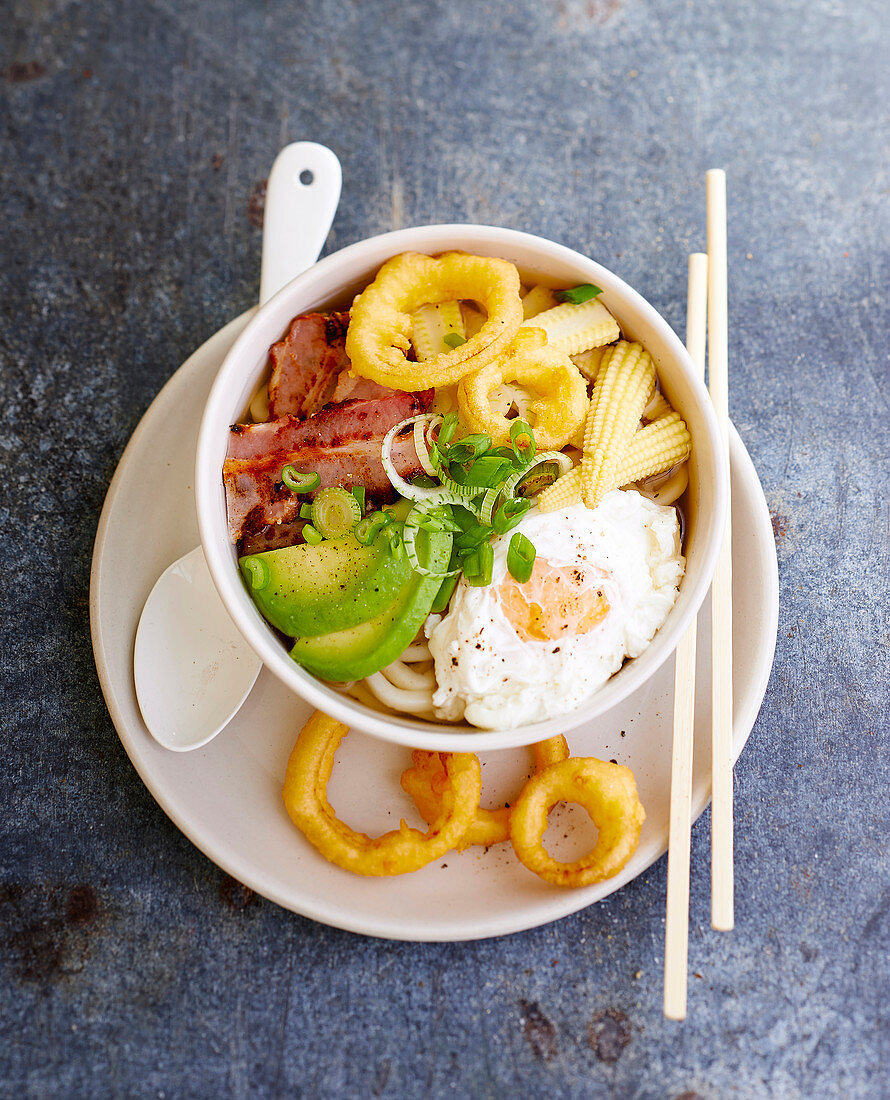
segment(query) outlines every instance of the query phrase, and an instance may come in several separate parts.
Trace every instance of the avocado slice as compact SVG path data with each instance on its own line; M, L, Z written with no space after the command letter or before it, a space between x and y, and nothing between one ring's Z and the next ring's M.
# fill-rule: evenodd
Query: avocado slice
M250 594L262 614L271 624L290 637L318 636L349 628L372 619L393 603L414 574L401 543L393 537L390 527L381 530L369 547L360 544L352 533L314 545L302 544L245 556L239 560L239 567Z
M411 578L393 602L379 614L365 622L320 636L298 638L290 653L291 657L308 671L324 679L340 682L360 679L377 671L396 660L414 638L428 614L442 583L442 576L422 576L412 571ZM430 568L447 568L453 539L449 533L430 534Z

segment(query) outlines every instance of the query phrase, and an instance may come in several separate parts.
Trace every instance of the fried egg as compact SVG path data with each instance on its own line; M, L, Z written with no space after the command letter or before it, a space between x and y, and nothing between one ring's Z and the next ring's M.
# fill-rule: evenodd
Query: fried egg
M575 710L618 670L625 659L642 653L673 607L685 565L681 552L679 523L675 508L656 504L634 490L614 490L593 510L581 504L542 515L533 508L516 528L528 537L537 550L531 579L521 585L507 572L506 559L512 532L494 541L494 566L491 585L479 589L461 581L444 616L430 616L426 628L438 686L433 699L436 716L447 721L463 720L484 729L505 729L544 720Z

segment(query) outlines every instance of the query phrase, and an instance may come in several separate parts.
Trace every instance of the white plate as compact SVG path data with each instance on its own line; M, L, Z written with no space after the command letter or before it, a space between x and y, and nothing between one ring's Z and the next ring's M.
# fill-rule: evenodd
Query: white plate
M604 897L644 871L667 849L673 673L672 659L636 695L568 737L572 753L618 760L634 770L647 818L637 851L620 876L587 889L565 890L547 884L520 866L508 844L450 854L419 872L391 879L364 879L326 862L290 823L279 793L290 748L311 709L264 669L238 716L211 744L190 754L171 753L154 742L143 725L133 686L133 646L139 614L155 580L172 561L198 544L193 487L196 436L207 393L222 359L251 314L247 312L214 335L173 376L145 414L122 457L105 502L96 539L91 578L91 627L97 667L111 717L135 768L163 810L208 857L241 882L288 909L332 926L381 937L419 941L471 940L528 929L572 913ZM777 564L770 520L756 472L735 431L731 435L734 580L734 753L737 758L749 734L763 698L773 658L778 618ZM422 825L399 785L400 772L410 761L409 750L353 732L342 747L329 792L333 806L349 824L373 834L396 827L400 818ZM699 615L699 676L693 785L693 815L703 812L710 795L709 603ZM527 749L482 754L486 804L506 799L530 767ZM587 831L583 811L570 807L554 812L547 839L558 845L569 821L582 844Z

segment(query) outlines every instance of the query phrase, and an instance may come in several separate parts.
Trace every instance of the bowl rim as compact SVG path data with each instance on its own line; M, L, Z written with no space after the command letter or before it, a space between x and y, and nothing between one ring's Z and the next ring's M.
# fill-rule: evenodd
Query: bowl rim
M446 223L398 229L363 239L326 256L289 283L254 313L226 356L212 385L201 419L196 454L195 498L200 536L212 580L238 631L270 671L301 698L346 724L385 740L431 751L476 751L523 746L579 727L602 716L636 690L671 656L708 592L721 547L729 498L729 455L707 390L680 338L655 308L623 280L594 260L569 247L525 231L468 223ZM271 341L257 339L274 315L287 314L289 301L303 302L292 309L287 320L312 307L312 289L340 271L339 290L349 287L351 273L404 251L414 250L434 254L460 246L454 242L471 236L476 246L515 247L539 252L543 271L548 261L580 269L589 279L656 331L695 398L703 422L705 449L712 456L714 477L707 535L700 556L698 576L681 593L686 602L680 613L676 605L649 645L622 677L616 674L574 711L541 722L505 730L484 730L380 713L328 687L297 665L259 614L244 587L223 522L220 529L221 468L225 453L220 425L231 423L234 393L242 394L249 361L255 362L259 343L264 357ZM702 446L701 434L696 435L696 446Z

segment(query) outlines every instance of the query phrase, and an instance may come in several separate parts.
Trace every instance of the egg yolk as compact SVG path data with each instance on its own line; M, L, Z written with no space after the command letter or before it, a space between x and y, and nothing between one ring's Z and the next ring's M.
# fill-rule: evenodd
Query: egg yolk
M555 566L537 557L530 580L521 585L508 574L497 590L503 611L520 638L525 641L552 641L568 636L578 636L589 632L601 622L610 610L601 582L607 575L600 570L582 569L576 566Z

